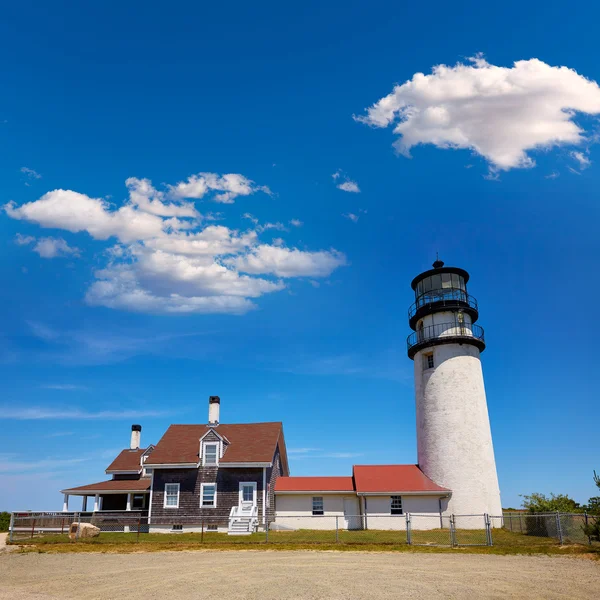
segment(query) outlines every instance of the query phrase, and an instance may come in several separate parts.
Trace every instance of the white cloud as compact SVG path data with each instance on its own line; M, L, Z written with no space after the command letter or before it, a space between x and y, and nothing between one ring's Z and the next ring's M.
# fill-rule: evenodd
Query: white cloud
M5 473L31 471L50 469L54 469L71 466L89 460L89 458L51 459L44 459L33 461L15 460L13 455L0 455L0 473Z
M103 252L107 264L95 271L95 279L84 296L90 305L140 312L169 314L202 313L221 313L242 314L256 308L252 299L284 289L286 284L276 278L328 276L336 267L346 264L344 255L334 250L314 252L286 248L283 238L276 238L271 245L260 242L259 235L270 230L288 231L281 222L260 223L248 212L243 216L253 224L248 231L233 230L199 214L192 203L182 202L182 198L200 197L212 190L219 192L221 202L232 201L235 196L250 194L262 189L241 175L222 175L200 173L162 193L147 179L130 178L126 180L129 198L121 207L114 207L103 198L95 198L70 190L53 190L35 201L18 206L13 201L3 207L10 217L36 223L43 227L63 229L75 233L85 231L96 240L115 238L118 242ZM78 249L69 247L62 238L41 238L34 248L42 257L77 255ZM31 236L17 236L16 243L23 245L36 242ZM270 277L255 277L262 274Z
M260 191L271 194L270 189L266 186L258 186L252 181L240 174L227 174L220 176L214 173L201 173L191 176L185 181L180 182L174 186L170 186L170 195L176 198L182 198L201 199L208 193L212 191L221 192L212 196L214 201L227 204L234 203L237 196L247 196Z
M301 220L297 219L291 219L288 223L294 227L300 227L304 224L303 223Z
M346 192L355 193L360 193L360 188L356 182L347 177L344 172L340 169L333 174L332 177L334 181L342 180L341 183L337 184L336 187L341 190Z
M586 141L585 132L574 120L577 113L595 115L600 113L600 86L566 67L553 67L537 59L516 61L511 68L492 65L479 56L469 60L470 64L458 64L452 67L441 65L434 67L430 76L419 73L368 108L366 115L354 118L375 127L385 127L395 124L394 133L400 136L395 145L399 152L409 157L411 147L421 144L432 144L439 148L457 148L470 149L484 157L495 170L532 167L535 163L526 152L536 149L545 149L560 145L579 145Z
M39 239L33 249L33 251L39 254L43 258L68 257L66 256L78 257L80 253L78 248L69 246L65 240L61 238L44 237Z
M591 165L591 161L583 152L577 151L572 151L570 154L571 157L578 162L580 169L585 169Z
M288 455L289 454L304 454L312 452L316 452L321 451L321 448L301 447L299 448L291 448L287 450Z
M359 220L359 216L353 213L345 213L341 216L343 216L348 219L355 223Z
M299 249L265 245L258 246L245 256L237 257L231 261L239 271L252 274L273 274L279 277L327 277L338 267L348 265L344 254L335 250L311 252L298 250Z
M39 386L43 389L47 389L65 391L85 390L88 389L84 386L73 384L46 384Z

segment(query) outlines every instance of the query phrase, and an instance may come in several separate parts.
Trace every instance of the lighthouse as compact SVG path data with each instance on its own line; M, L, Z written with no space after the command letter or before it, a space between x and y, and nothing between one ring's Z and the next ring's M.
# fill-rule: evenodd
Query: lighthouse
M466 291L470 275L461 268L447 267L438 259L433 264L433 268L415 277L411 284L416 299L409 310L409 325L413 331L407 338L408 355L414 362L418 456L419 467L433 481L451 490L451 495L440 508L447 514L464 515L479 514L502 515L501 502L480 355L485 348L484 330L476 322L479 316L477 300Z

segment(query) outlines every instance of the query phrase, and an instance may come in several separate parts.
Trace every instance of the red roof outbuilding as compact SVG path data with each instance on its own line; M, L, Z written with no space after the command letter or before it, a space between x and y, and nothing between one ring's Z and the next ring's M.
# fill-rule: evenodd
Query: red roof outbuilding
M426 476L417 465L354 465L353 473L356 491L359 494L378 493L382 494L389 493L416 493L433 494L438 493L443 494L450 493L449 489L439 486Z

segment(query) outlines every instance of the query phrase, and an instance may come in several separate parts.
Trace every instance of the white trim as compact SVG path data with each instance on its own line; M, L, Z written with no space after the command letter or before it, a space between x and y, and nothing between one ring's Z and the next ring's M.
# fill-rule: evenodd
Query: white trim
M149 499L149 504L148 511L149 509L148 516L148 524L152 523L151 522L152 503L153 495L153 488L154 470L152 473L151 480L151 484L149 490L150 494Z
M249 467L247 468L256 467L271 467L273 463L269 462L229 462L227 463L221 462L218 467L225 468L238 468Z
M137 470L112 470L106 469L105 472L107 474L139 474L142 470L142 468L141 468Z
M124 494L131 493L140 494L149 493L149 489L140 490L140 489L107 490L99 489L93 488L95 489L79 490L61 490L61 493L77 496L92 496L100 494L104 495L117 494Z
M200 439L201 444L205 437L211 433L215 433L219 439L220 440L222 441L223 440L223 436L222 436L214 429L209 429Z
M220 448L221 442L212 441L208 442L202 442L202 465L209 467L218 467L220 458ZM206 450L208 446L215 446L215 455L216 463L206 463Z
M217 482L211 483L201 483L200 504L200 508L213 508L217 507ZM204 489L206 486L210 486L214 487L214 501L212 505L204 505L203 500L204 493Z
M172 482L168 483L165 483L164 489L163 508L174 509L178 509L179 507L180 491L180 483ZM177 487L177 504L175 505L167 505L167 486L169 486L170 485L176 485Z
M145 462L145 467L150 467L155 469L160 468L164 468L171 469L180 468L184 469L197 468L200 466L200 463L184 463L166 464L168 463L162 464L157 464Z

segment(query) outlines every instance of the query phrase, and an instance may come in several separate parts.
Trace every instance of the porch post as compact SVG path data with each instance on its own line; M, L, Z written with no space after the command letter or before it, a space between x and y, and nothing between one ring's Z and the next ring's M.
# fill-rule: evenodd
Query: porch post
M98 494L95 495L94 504L94 512L99 511L100 495Z
M266 467L263 467L262 496L263 520L263 524L266 528L267 527L266 516Z
M82 505L82 512L87 512L87 499L88 499L87 495L85 495L83 496Z
M70 495L65 493L64 496L63 508L63 512L68 512L68 508L69 496Z
M126 512L127 511L131 511L132 499L132 493L128 493L127 496Z

